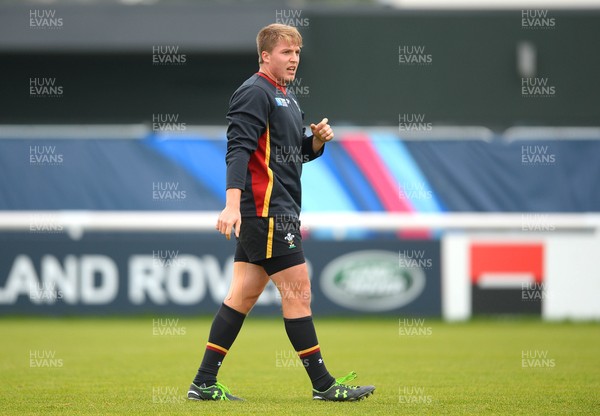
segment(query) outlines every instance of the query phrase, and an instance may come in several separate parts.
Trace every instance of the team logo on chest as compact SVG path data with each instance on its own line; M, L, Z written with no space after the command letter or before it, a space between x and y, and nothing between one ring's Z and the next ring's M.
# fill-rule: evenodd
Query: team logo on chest
M277 106L282 107L288 107L290 103L290 100L286 98L279 97L275 97L275 99Z

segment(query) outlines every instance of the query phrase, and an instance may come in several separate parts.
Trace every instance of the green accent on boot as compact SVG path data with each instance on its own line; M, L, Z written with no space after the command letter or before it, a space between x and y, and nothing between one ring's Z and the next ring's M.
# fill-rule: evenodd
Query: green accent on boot
M219 382L216 382L208 387L204 384L198 386L192 383L188 391L187 399L194 400L226 401L243 400L241 398L234 396L228 388Z
M375 387L370 385L368 386L359 386L349 385L345 383L353 381L358 375L352 370L348 375L336 379L334 383L329 388L322 392L317 390L313 389L313 400L336 401L359 401L373 394Z
M350 388L355 388L358 386L354 386L348 385L346 383L351 381L355 379L357 376L356 372L352 371L349 374L343 377L336 379L336 381L335 385L344 385Z

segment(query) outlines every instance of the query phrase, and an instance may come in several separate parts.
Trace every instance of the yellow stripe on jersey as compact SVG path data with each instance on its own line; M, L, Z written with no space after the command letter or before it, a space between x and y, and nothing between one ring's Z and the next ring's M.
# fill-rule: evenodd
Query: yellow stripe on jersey
M262 217L268 217L269 213L269 208L272 191L273 185L273 173L269 166L270 158L270 136L269 121L267 120L266 140L265 157L265 165L267 170L269 181L265 194L262 215Z

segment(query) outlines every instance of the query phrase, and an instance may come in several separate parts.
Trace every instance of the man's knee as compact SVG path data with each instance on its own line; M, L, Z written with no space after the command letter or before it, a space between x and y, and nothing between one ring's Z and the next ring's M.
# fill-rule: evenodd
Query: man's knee
M255 305L260 295L260 293L253 293L252 294L248 294L248 295L243 297L243 302L249 310Z
M243 290L241 294L239 303L239 307L244 310L244 313L248 313L253 307L256 303L262 292L262 290L255 290L251 291Z

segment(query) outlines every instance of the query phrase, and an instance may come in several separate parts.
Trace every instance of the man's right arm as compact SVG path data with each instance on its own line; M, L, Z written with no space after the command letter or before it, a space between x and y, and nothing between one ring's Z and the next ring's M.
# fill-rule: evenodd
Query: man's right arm
M235 92L230 102L230 107L227 117L229 124L227 132L227 145L226 162L227 166L226 181L226 205L217 222L216 229L229 239L233 228L237 237L239 237L241 222L240 202L242 193L245 188L248 165L251 154L257 149L259 137L265 132L268 120L269 102L266 93L258 87L248 87Z
M226 183L226 189L235 188L244 190L246 183L246 175L251 154L257 149L259 137L263 135L267 128L269 109L269 101L265 91L258 87L251 86L237 91L231 99L229 111L227 117L229 124L227 132L227 145L226 162L227 166Z

